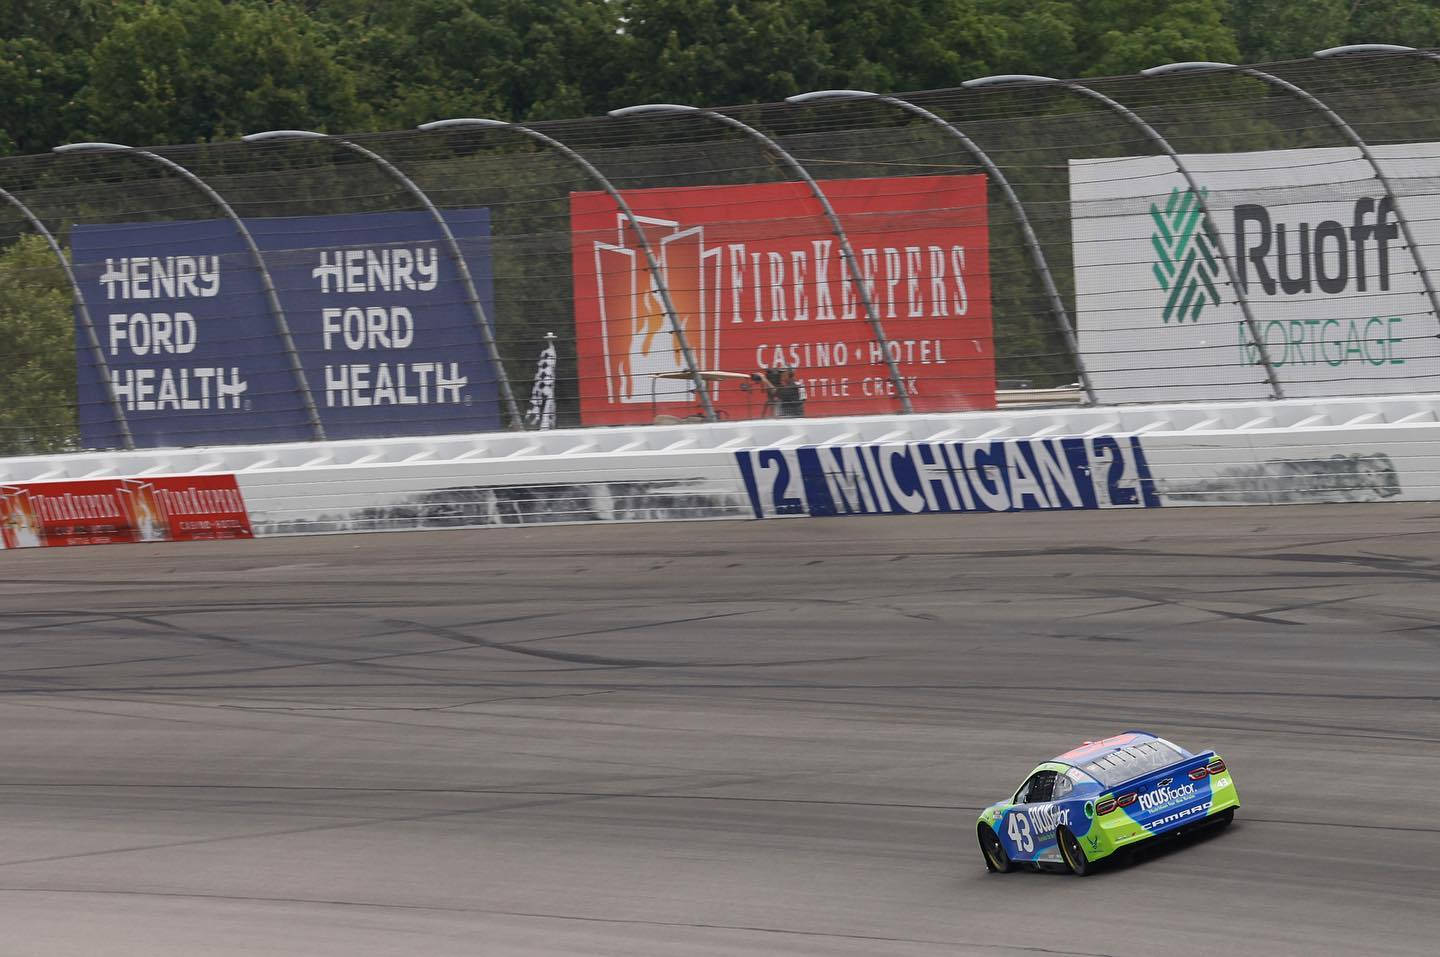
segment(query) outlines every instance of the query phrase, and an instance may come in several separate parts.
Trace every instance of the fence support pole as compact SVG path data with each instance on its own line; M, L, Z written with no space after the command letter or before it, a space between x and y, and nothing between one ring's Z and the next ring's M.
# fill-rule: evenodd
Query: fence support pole
M52 233L32 211L10 192L0 188L0 198L20 212L34 231L42 237L59 263L66 276L89 350L122 442L124 450L134 450L134 441L123 406L115 392L108 365L81 287L70 264Z
M161 166L175 173L200 190L233 224L244 242L260 277L265 296L284 350L287 356L296 388L299 393L313 441L325 441L325 432L283 309L267 266L253 237L243 221L223 197L194 173L172 160L144 149L118 144L98 142L87 142L57 146L52 151L58 153L79 153L83 152L128 154Z
M1020 229L1033 265L1040 277L1054 318L1070 352L1087 404L1094 405L1096 401L1092 385L1079 348L1075 330L1053 278L1053 274L1024 207L1000 167L969 137L946 119L914 103L897 97L856 90L824 90L787 97L786 102L796 104L828 100L872 100L896 107L919 117L936 126L959 143L984 169L1000 190Z
M465 257L448 223L439 209L422 189L406 174L383 157L353 141L312 131L292 130L275 130L249 134L241 138L246 143L292 140L327 140L370 161L405 190L434 220L458 273L466 299L486 350L512 429L519 430L525 428L507 374L504 368L493 328L481 302Z
M819 203L840 245L842 255L866 312L873 335L883 354L892 384L895 389L903 413L910 414L913 408L897 363L889 348L880 318L862 274L847 235L828 197L803 165L777 142L757 129L731 117L713 110L674 104L645 104L610 111L609 115L616 118L652 114L669 114L702 116L744 133L774 155L804 182Z
M670 295L668 282L662 273L645 232L624 198L604 174L576 151L550 136L530 127L505 121L485 118L454 118L421 124L421 131L438 131L454 129L502 129L518 133L555 150L579 167L611 197L630 226L644 255L663 308L670 323L671 333L680 347L706 421L715 422L716 416L706 383L697 366L693 351L682 326Z
M1076 81L1064 80L1041 76L1016 74L985 77L965 81L962 86L972 88L1019 84L1052 86L1077 93L1097 102L1135 128L1168 157L1185 180L1201 212L1204 227L1224 266L1230 286L1242 311L1243 320L1253 340L1273 399L1284 399L1284 392L1244 291L1240 285L1225 244L1211 217L1205 195L1189 169L1168 141L1147 122L1117 101Z

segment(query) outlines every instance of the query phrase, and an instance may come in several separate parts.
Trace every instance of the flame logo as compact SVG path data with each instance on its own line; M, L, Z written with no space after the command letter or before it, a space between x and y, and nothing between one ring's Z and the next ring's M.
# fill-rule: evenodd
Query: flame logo
M655 380L655 374L687 370L680 338L672 333L658 286L628 220L621 215L617 217L618 243L594 242L597 290L603 335L607 396L611 403L649 402L654 398L668 401L683 400L688 394L689 384L675 380ZM676 312L676 323L695 356L699 368L711 368L718 349L718 329L705 308L704 260L718 260L718 251L705 251L702 226L682 229L677 221L639 217Z

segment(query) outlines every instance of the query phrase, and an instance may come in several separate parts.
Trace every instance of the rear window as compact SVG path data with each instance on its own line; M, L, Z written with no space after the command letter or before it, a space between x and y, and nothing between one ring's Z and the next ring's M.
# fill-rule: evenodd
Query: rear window
M1107 788L1113 787L1137 776L1164 768L1183 760L1184 755L1167 743L1157 739L1123 747L1079 767Z

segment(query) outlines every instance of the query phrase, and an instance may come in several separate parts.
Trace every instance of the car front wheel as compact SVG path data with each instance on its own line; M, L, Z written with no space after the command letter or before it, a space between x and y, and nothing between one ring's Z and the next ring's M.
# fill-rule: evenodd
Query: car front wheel
M991 827L982 823L978 828L978 836L980 848L988 871L994 873L1006 873L1013 869L1013 864L999 839Z

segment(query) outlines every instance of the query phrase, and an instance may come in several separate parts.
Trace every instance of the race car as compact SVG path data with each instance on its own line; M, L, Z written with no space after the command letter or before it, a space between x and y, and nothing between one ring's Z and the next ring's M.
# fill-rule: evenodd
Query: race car
M1233 777L1224 760L1212 750L1194 754L1150 732L1131 730L1102 740L1089 741L1036 767L1011 798L984 809L977 824L979 847L989 872L1006 872L1024 864L1036 869L1059 869L1083 876L1116 852L1163 835L1175 835L1202 827L1224 827L1230 823L1239 804Z

